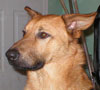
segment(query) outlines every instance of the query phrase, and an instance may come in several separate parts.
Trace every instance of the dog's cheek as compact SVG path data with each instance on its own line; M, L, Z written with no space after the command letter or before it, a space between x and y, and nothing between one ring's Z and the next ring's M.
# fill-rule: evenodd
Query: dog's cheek
M57 42L59 41L54 40L50 42L49 42L45 48L43 54L44 57L47 63L48 63L54 59L57 55L58 51L59 53L60 48L61 48L59 43Z

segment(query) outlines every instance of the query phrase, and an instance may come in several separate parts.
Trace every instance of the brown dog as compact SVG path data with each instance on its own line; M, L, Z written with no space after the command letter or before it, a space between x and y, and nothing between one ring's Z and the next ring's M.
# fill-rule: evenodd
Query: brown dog
M83 70L83 65L86 64L86 60L84 52L82 46L79 44L77 39L80 38L81 32L81 30L84 30L91 26L95 18L96 14L96 13L87 14L83 15L79 14L72 14L60 16L56 15L42 15L38 13L27 7L26 6L25 10L29 13L32 18L26 26L25 29L25 34L23 38L12 46L7 52L6 54L9 61L16 68L24 70L27 70L27 74L28 78L27 83L25 90L88 90L92 89L92 84L85 72L84 68Z

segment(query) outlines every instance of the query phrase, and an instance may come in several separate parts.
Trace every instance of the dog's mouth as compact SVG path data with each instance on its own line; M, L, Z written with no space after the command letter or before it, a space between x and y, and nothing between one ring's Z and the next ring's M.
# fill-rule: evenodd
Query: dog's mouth
M16 69L23 70L32 70L33 71L38 70L42 68L43 68L43 67L45 63L44 61L37 61L34 65L30 65L25 62L21 62L15 61L17 62L8 62L12 65L14 65L12 66Z
M32 53L32 57L27 57L27 58L24 59L23 57L18 50L19 49L9 49L6 53L7 58L10 64L13 65L14 68L22 70L34 70L32 71L40 69L44 66L45 62L46 61L42 58L40 59L39 57L35 57L35 59L33 55ZM34 59L34 60L33 62L33 57ZM31 55L30 54L30 56L31 56ZM32 61L31 59L32 58Z

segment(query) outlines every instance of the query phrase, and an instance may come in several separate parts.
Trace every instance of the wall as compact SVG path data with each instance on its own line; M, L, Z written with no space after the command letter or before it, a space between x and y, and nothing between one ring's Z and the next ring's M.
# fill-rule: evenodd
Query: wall
M77 0L78 2L79 9L80 13L90 13L96 11L98 7L100 4L100 0ZM50 0L48 1L48 5L49 9L48 7L49 14L60 14L58 15L64 14L63 8L62 8L60 4L60 0ZM93 32L93 27L92 27L88 29L88 32L86 29L85 33L88 47L89 51L89 54L93 56L93 41L94 43L93 39L94 41ZM69 5L68 4L68 0L65 0L67 8Z

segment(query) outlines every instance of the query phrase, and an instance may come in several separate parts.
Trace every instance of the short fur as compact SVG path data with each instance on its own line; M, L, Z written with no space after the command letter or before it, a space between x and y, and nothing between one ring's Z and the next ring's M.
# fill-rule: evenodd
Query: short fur
M75 14L59 16L57 15L42 15L27 7L25 8L31 16L32 18L26 26L25 29L26 34L24 36L21 40L14 44L11 48L12 49L16 48L20 53L19 64L18 62L17 68L19 65L19 67L23 66L24 68L26 67L28 68L27 71L27 83L24 90L89 90L93 88L92 84L87 75L83 67L86 63L86 59L83 48L82 47L80 43L79 45L78 39L81 35L81 30L84 30L91 26L95 18L96 14L97 13L94 13L86 15ZM44 65L44 66L37 70L31 70L33 69L31 67L38 61L45 62ZM41 39L36 35L40 32L45 32L49 34L50 36L44 39ZM27 67L30 67L31 69L30 69ZM25 65L22 64L25 63Z

